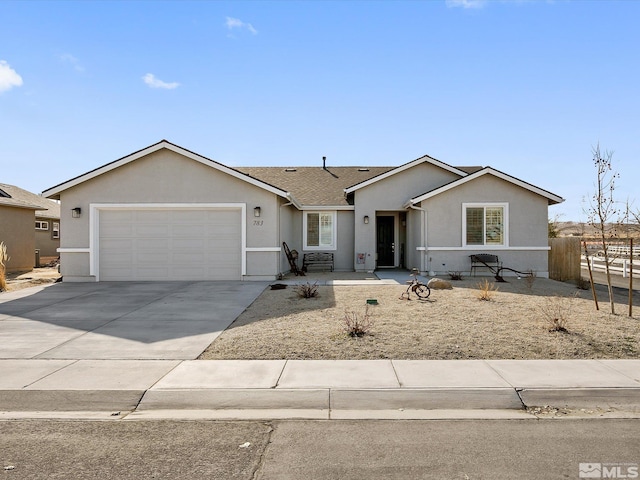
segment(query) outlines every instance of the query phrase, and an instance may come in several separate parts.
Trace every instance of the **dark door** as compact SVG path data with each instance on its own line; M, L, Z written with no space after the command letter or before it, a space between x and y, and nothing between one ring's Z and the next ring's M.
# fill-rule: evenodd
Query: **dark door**
M377 267L393 267L395 258L394 229L394 224L395 218L392 216L376 216L377 240L377 254L378 258L377 263Z

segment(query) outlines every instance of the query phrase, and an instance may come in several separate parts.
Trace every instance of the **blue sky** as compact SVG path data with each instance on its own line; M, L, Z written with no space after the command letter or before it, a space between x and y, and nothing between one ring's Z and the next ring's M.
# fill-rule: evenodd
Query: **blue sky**
M163 139L229 165L320 165L324 155L329 165L400 165L426 154L453 165L488 165L567 198L563 204L550 208L550 216L560 215L563 220L584 221L583 200L592 193L595 178L591 150L599 142L602 149L614 151L614 167L621 175L616 193L620 200L635 199L640 208L640 168L636 167L640 154L640 1L510 1L436 0L428 1L190 2L0 1L0 181L38 192Z

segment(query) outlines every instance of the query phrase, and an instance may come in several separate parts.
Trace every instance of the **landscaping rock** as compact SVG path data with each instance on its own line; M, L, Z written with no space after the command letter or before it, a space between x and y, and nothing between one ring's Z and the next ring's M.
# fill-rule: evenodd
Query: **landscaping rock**
M453 287L450 281L442 279L437 278L433 278L431 279L430 279L427 285L430 289L452 289Z

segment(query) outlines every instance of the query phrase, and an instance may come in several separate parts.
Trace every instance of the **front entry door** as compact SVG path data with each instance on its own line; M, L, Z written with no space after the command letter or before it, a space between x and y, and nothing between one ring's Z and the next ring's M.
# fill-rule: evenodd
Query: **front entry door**
M395 217L391 216L376 216L377 236L377 267L393 267L395 264L395 242L394 227Z

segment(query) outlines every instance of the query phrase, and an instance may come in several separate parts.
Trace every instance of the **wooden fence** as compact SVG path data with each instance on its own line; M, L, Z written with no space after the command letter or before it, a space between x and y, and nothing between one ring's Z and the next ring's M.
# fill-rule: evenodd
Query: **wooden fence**
M561 238L549 238L549 244L550 248L548 257L549 271L549 278L560 281L576 280L581 277L581 245L579 237L563 237Z

